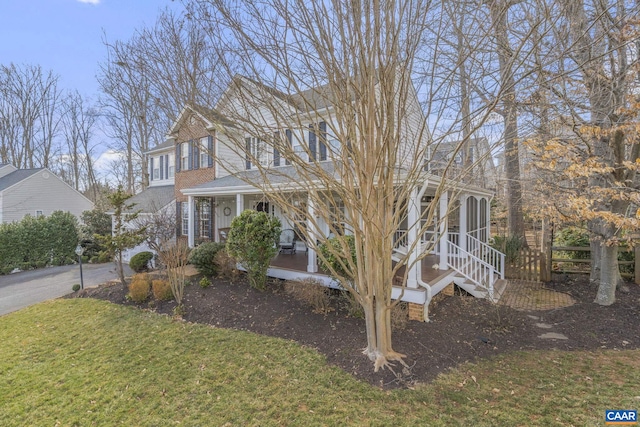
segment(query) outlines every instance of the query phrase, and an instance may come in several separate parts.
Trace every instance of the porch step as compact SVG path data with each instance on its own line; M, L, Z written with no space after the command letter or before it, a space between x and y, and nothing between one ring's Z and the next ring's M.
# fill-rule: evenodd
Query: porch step
M504 293L508 284L508 280L504 279L498 279L494 285L494 302L498 302Z
M477 285L463 277L459 276L454 279L454 283L472 295L477 298L488 298L488 291L486 288Z

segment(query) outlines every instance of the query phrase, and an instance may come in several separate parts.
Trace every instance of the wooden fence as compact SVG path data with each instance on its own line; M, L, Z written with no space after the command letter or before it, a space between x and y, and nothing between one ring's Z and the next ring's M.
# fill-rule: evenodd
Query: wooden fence
M537 249L526 248L520 249L517 253L512 255L513 260L507 260L505 268L505 274L506 278L532 281L550 281L552 273L568 273L566 274L578 273L589 274L590 270L591 258L580 259L566 258L566 252L590 252L590 247L557 247L555 246L551 248L551 253L546 253L542 252ZM618 261L619 266L634 265L634 272L621 272L621 277L634 279L636 284L640 284L640 258L636 249L634 260ZM562 254L565 257L555 256Z
M526 248L521 248L513 257L514 259L506 262L505 275L506 279L512 279L532 281L550 281L545 254L536 249Z
M551 253L549 257L551 264L550 272L570 273L590 273L591 261L590 256L582 259L556 257L553 253L582 252L590 253L590 247L585 247L567 246L565 247L555 246L551 248ZM621 276L625 278L634 278L635 282L640 284L640 258L637 247L635 251L622 250L620 247L620 252L630 252L635 255L633 260L619 260L617 265L621 266L634 265L634 273L626 272L621 272Z

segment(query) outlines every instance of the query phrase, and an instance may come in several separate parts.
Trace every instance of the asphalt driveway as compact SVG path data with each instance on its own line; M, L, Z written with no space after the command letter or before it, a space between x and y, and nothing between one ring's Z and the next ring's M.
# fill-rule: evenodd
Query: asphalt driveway
M80 274L78 265L63 266L27 271L8 275L0 276L0 316L40 302L60 297L72 292L72 285L80 283ZM114 263L104 264L83 264L83 276L85 288L99 285L118 277ZM125 265L125 275L131 275L131 270Z

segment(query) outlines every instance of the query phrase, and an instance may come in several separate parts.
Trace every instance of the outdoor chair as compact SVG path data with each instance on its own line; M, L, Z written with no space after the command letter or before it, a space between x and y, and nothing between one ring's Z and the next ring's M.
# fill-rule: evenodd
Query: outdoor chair
M219 230L219 240L221 243L225 243L227 239L228 233L230 230L230 228L222 228L220 229Z
M290 254L296 254L296 243L295 234L294 230L290 229L283 229L280 236L279 249L279 253L284 253L288 250Z

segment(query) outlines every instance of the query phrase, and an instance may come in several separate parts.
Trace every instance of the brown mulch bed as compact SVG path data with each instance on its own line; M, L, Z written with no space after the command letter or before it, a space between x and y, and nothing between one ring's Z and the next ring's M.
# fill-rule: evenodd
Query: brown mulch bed
M406 362L411 369L384 370L374 374L373 364L361 353L366 344L364 319L349 317L341 299L337 294L331 299L335 310L326 314L314 313L311 308L285 294L280 283L273 283L268 291L260 292L250 288L243 279L234 283L224 280L214 280L212 286L203 290L197 283L187 286L184 299L186 311L183 317L186 321L242 330L293 340L315 349L326 356L328 362L374 385L386 388L405 387L434 379L438 374L461 363L519 350L557 349L564 350L629 349L640 348L640 286L629 283L623 291L617 291L617 302L608 308L591 303L597 290L589 284L585 277L574 277L565 281L546 284L544 288L568 294L577 302L573 306L543 311L523 311L458 294L451 297L438 296L430 308L430 323L409 321L404 329L393 330L393 344L395 350L407 355ZM137 305L126 300L124 288L120 284L101 286L76 293L71 297L91 297L126 305ZM175 302L151 303L136 306L171 315ZM542 339L538 336L548 332L556 332L567 336L567 340ZM552 328L540 328L540 322Z

